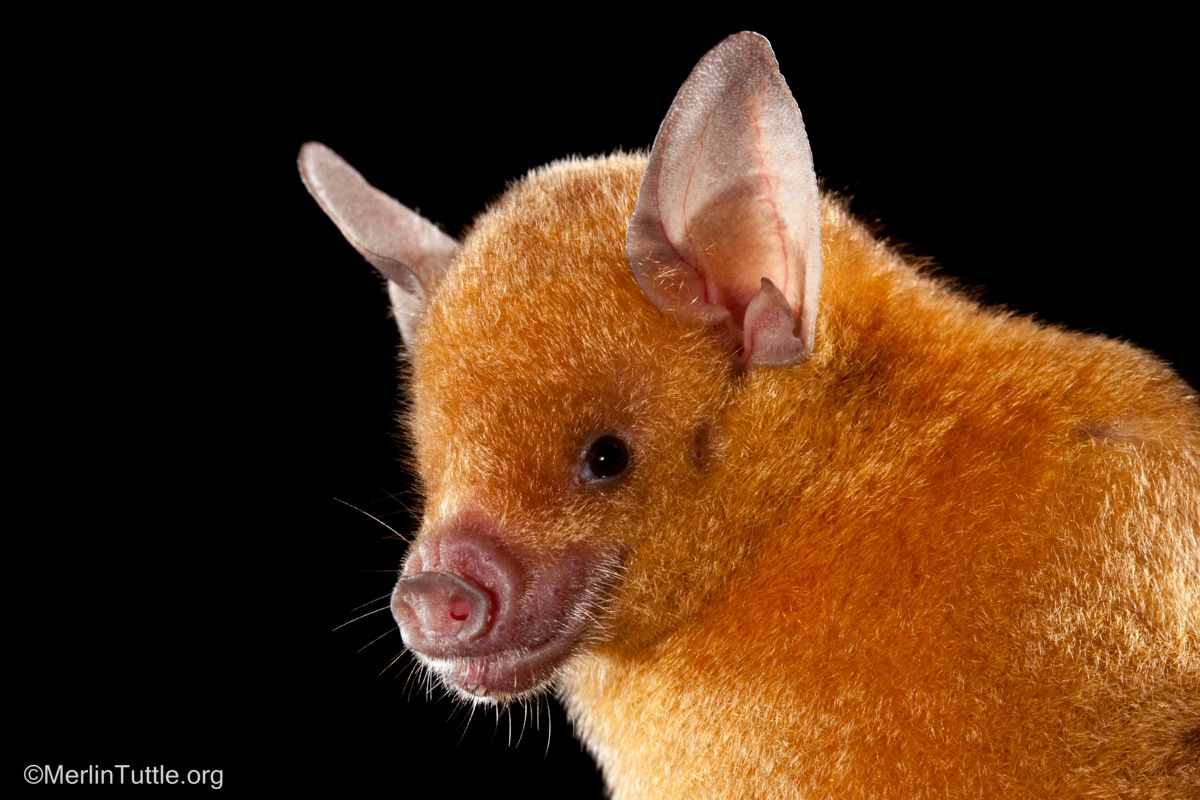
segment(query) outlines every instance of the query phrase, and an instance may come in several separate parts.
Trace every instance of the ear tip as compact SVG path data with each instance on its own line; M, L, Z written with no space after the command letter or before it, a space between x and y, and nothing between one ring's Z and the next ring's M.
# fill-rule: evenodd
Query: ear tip
M754 31L745 30L728 36L726 41L734 41L748 45L765 46L769 47L769 40L764 36Z
M323 163L341 163L345 161L332 149L320 142L313 140L303 144L299 150L298 161L302 166L308 165L313 166Z
M329 192L334 191L340 186L366 184L365 179L344 159L332 149L320 142L308 141L300 148L297 163L301 177L306 186L322 206L329 213L330 209L326 204Z
M319 142L315 141L308 141L303 144L299 150L297 161L302 167L307 164L321 157L324 151L329 150L326 146Z
M773 61L775 60L774 51L769 41L765 36L753 31L743 31L731 35L717 45L717 49L736 49L744 53L751 52L769 57Z

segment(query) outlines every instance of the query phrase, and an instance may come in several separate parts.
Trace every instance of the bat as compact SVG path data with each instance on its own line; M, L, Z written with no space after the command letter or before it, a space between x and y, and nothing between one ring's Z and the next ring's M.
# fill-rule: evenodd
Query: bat
M1200 781L1200 413L1194 391L1153 356L1118 341L1075 333L980 306L879 240L838 199L819 192L802 116L765 40L749 33L731 36L703 58L680 90L649 153L557 162L527 175L489 208L460 242L372 186L328 148L310 143L299 158L306 186L352 244L386 279L410 377L409 432L423 500L423 524L393 593L392 608L408 647L445 689L469 703L504 704L555 691L615 798L891 796L1191 796Z

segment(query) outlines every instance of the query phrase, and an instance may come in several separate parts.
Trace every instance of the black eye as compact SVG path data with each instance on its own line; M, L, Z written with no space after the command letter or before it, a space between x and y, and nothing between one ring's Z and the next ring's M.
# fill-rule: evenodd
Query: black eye
M585 460L584 477L591 480L603 480L615 477L621 473L627 468L629 461L628 451L625 444L620 438L610 435L605 435L596 439L585 452Z

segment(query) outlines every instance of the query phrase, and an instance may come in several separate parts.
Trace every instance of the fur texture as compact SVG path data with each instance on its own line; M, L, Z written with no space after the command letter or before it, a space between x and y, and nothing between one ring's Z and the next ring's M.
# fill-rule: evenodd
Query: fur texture
M555 163L517 182L477 223L442 269L422 278L423 312L408 341L412 402L410 424L426 505L422 531L403 576L433 575L434 590L402 579L394 606L410 644L451 690L475 701L496 702L551 688L560 694L616 798L975 797L1196 797L1200 787L1200 412L1195 393L1152 356L1119 342L1073 333L983 308L921 272L877 240L834 199L820 199L821 294L811 352L789 365L742 363L726 323L703 324L652 303L630 269L625 239L647 168L644 156L617 156ZM612 476L595 473L596 442L606 436L627 446L629 464Z

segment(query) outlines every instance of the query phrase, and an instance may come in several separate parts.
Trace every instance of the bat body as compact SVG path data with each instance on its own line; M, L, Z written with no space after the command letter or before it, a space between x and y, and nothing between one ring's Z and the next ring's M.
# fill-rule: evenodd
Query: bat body
M528 174L482 215L460 244L367 183L327 148L306 145L300 165L309 189L354 245L386 277L412 374L410 428L425 517L391 602L407 645L450 691L472 702L505 702L545 690L559 693L615 798L968 797L1195 797L1200 786L1200 409L1193 391L1151 355L1116 341L1073 333L981 307L910 265L817 188L801 117L764 39L739 33L702 59L672 105L651 153L559 162Z

